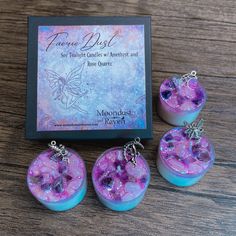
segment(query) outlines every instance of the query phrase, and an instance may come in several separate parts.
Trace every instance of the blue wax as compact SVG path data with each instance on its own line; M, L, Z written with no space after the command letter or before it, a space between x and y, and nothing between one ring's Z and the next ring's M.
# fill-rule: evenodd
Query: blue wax
M83 184L79 190L75 193L70 198L66 199L56 202L50 202L37 199L44 205L44 206L51 210L56 211L66 211L72 208L73 208L81 202L84 198L86 194L87 190L87 181L85 180Z
M117 211L126 211L130 210L134 208L143 200L145 193L142 194L138 197L130 201L125 202L123 201L114 201L108 200L100 196L101 195L97 193L99 199L104 205L112 210Z
M181 187L185 187L193 185L199 181L204 175L202 175L194 177L187 177L179 176L173 173L166 167L165 167L159 157L158 159L158 165L157 163L158 170L162 177L168 181L169 182L177 186Z

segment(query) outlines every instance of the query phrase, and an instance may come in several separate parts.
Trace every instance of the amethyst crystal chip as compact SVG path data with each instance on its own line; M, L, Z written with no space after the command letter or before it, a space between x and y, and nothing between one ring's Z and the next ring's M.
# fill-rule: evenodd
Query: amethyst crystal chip
M67 170L67 166L65 162L63 161L59 166L58 172L61 174L64 174Z
M172 92L168 90L166 90L161 93L161 94L164 99L168 99L172 94Z
M72 176L68 175L65 175L65 179L68 181L71 181L72 180Z
M101 184L106 188L108 189L106 190L110 190L108 191L112 190L113 185L114 183L114 179L113 181L112 177L106 177L102 179Z
M63 181L61 177L57 177L59 178L56 178L53 184L53 188L55 192L59 193L63 192L64 188L63 190Z
M164 139L165 139L166 142L168 142L172 140L173 140L173 136L171 134L167 134Z
M200 100L202 100L204 97L203 91L201 89L197 89L196 92L196 98Z
M168 80L170 81L166 82L166 86L172 89L174 89L176 87L173 81L172 80Z
M172 149L174 146L175 145L171 142L169 143L168 144L168 148Z
M41 189L44 191L49 191L51 189L52 185L50 183L46 183L41 185Z
M198 144L196 144L192 146L192 152L194 156L198 156L200 152L200 147L202 147Z
M193 99L192 102L196 105L197 105L201 104L202 100L203 99Z
M209 153L205 152L202 152L198 157L197 156L198 160L205 162L206 162L210 161L211 157L210 159Z
M144 176L140 179L141 183L146 183L147 181L147 176Z
M177 95L177 99L178 105L182 105L184 102L185 98L183 96L179 95Z
M120 172L124 170L125 169L126 161L125 160L121 161L120 160L116 160L114 163L114 165L117 171Z
M124 183L126 183L128 181L129 177L127 174L128 173L124 173L120 176L120 180Z

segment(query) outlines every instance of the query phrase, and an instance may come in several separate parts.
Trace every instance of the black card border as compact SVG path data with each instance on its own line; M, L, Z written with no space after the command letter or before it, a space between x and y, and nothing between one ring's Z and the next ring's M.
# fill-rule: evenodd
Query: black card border
M152 84L151 73L152 69L151 64L151 16L81 16L72 16L60 17L28 16L28 45L27 78L27 99L26 116L25 135L27 139L52 139L75 140L85 140L108 139L130 139L135 137L139 137L142 139L152 139ZM137 24L144 25L145 35L145 61L146 83L146 129L101 130L67 131L37 131L36 127L37 111L37 86L38 40L38 26L43 25L133 25Z

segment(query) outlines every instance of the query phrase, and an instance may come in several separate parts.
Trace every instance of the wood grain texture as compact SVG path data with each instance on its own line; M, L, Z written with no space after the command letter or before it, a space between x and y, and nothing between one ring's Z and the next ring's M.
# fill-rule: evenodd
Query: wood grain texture
M98 0L82 1L69 0L65 1L59 0L0 0L0 158L0 235L135 235L193 235L236 236L236 91L236 2L232 0L189 0L117 1L113 0L107 1ZM79 152L86 162L89 176L89 190L83 202L75 208L65 213L55 213L48 210L34 200L27 189L26 182L26 173L28 166L37 153L41 152L45 147L46 143L28 141L24 139L26 80L27 15L51 15L152 15L153 97L154 140L146 143L144 154L151 168L152 179L144 201L134 210L124 213L113 212L103 207L97 199L91 184L91 171L94 161L101 152L112 146L119 144L118 142L81 142L65 143ZM160 120L156 112L156 100L158 88L162 80L173 73L182 74L196 68L208 93L208 100L201 116L206 119L207 134L214 141L216 152L216 161L214 166L200 183L188 188L177 188L166 182L157 172L155 163L156 155L156 147L161 136L171 127Z

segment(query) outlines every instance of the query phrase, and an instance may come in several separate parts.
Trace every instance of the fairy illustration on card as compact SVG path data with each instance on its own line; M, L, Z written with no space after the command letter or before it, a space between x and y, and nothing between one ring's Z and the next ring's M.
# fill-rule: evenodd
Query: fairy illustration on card
M63 104L65 109L75 109L81 113L87 114L88 112L85 110L81 108L80 102L81 98L82 98L87 95L89 91L88 87L88 83L83 79L82 74L84 67L85 62L73 69L65 76L60 75L54 71L53 70L45 69L46 74L49 85L52 90L52 94L53 98Z

